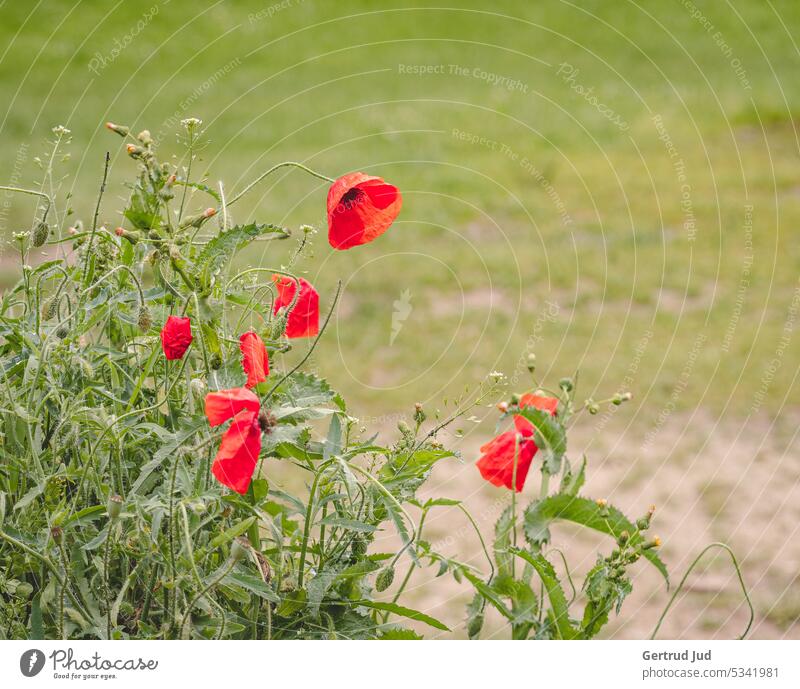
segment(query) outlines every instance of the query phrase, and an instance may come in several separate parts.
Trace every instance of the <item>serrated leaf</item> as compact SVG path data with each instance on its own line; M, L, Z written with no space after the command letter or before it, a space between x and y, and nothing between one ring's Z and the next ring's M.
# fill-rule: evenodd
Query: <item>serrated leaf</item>
M622 531L627 531L633 543L643 540L636 528L621 511L612 506L607 505L601 508L596 502L584 497L561 494L554 494L544 499L532 502L525 511L523 521L526 538L533 546L538 547L549 540L549 524L556 519L561 519L582 525L618 539ZM669 586L669 579L666 566L653 549L643 551L643 555L651 564L657 568Z
M531 422L534 427L534 439L539 450L537 454L541 459L548 472L553 475L560 471L561 461L566 451L566 432L562 423L547 411L531 407L525 407L514 411L516 416L520 416Z
M244 533L254 524L257 519L257 516L251 516L233 525L211 540L209 547L211 549L218 547L230 541Z
M197 276L203 285L208 285L211 277L230 261L236 252L258 237L267 234L273 234L288 237L289 233L287 229L271 224L265 224L251 223L246 225L238 225L220 234L208 241L195 260Z
M567 470L563 476L560 484L559 493L576 496L585 483L586 456L584 456L578 471L574 473L567 464Z
M264 599L277 604L281 601L277 594L260 578L238 572L230 572L223 580L225 584L239 586L256 595Z

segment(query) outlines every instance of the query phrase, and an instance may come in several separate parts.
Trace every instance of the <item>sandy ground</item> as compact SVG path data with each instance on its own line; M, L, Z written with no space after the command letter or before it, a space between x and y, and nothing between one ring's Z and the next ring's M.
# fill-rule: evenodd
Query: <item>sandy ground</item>
M697 412L692 417L675 415L657 429L624 428L603 416L582 418L571 431L569 457L576 458L585 452L588 458L588 481L582 493L593 498L604 497L635 519L651 504L658 506L651 531L663 539L662 554L676 586L688 566L706 545L719 540L730 544L739 559L756 612L749 639L800 638L800 446L796 440L797 416L722 423ZM729 557L717 549L706 554L663 623L658 638L717 639L737 638L747 626L749 614ZM474 466L478 446L488 438L479 432L460 441L464 462L441 462L420 495L462 498L489 540L494 522L507 503L508 493L484 483ZM670 596L660 575L644 562L633 566L634 591L601 635L606 638L648 638ZM402 602L440 618L463 638L464 606L473 593L447 576L435 581L435 569L416 570ZM442 508L429 516L423 537L444 553L488 570L474 531L457 508ZM567 524L554 530L554 543L564 551L578 586L600 551L607 553L612 546L609 538ZM497 619L488 616L483 638L508 638L509 630ZM538 490L538 477L532 469L520 503L524 507ZM429 628L418 627L429 638L438 635ZM576 614L581 604L580 595L572 611Z

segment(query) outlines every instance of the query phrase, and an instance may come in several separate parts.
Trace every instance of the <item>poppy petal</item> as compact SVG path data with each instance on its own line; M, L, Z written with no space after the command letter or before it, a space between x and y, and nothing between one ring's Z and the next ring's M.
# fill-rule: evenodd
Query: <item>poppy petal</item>
M402 197L396 186L386 183L382 178L358 172L345 175L336 180L329 189L327 204L329 233L329 242L333 248L343 250L372 241L387 230L400 212L402 205Z
M263 342L257 333L251 331L240 336L240 350L242 354L242 363L243 369L247 376L246 387L251 388L265 380L269 374L269 364L267 351Z
M481 456L477 462L477 466L483 478L496 486L512 489L514 477L514 466L516 453L516 491L520 492L524 485L532 460L538 449L533 440L523 439L517 446L516 431L508 431L497 436L488 443L481 447Z
M205 400L205 413L211 426L216 426L221 424L233 417L242 410L248 410L257 415L260 408L259 398L252 392L246 388L241 387L207 393Z
M190 318L186 317L169 316L160 334L161 335L162 349L165 355L168 360L174 360L181 359L191 343L193 338L191 330L191 323Z
M288 316L285 334L288 338L314 337L319 333L319 294L310 283L303 278L299 278L300 288L300 293L294 307ZM277 314L279 310L290 306L294 298L297 288L296 281L287 276L273 275L273 279L278 293L273 306L273 313Z
M246 493L251 481L258 459L262 444L260 428L257 421L257 413L247 409L243 409L234 416L233 421L223 436L217 453L212 466L212 472L219 482L237 492L241 494Z

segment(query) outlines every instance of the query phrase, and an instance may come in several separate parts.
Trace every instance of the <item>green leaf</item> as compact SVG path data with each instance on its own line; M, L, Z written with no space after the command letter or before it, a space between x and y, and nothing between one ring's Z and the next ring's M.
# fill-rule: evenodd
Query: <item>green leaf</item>
M387 612L403 617L428 624L430 626L443 631L451 631L448 627L440 621L419 611L401 606L394 603L363 600L355 601L356 605Z
M500 575L506 574L511 575L513 556L510 552L511 542L511 537L514 526L514 517L510 504L501 514L495 525L495 530L494 553Z
M42 614L40 599L41 594L37 594L33 599L31 603L31 615L30 619L31 623L31 634L30 638L33 640L41 640L45 639L44 632Z
M554 569L547 559L540 554L534 555L520 549L513 549L515 554L533 566L541 579L549 598L551 606L551 614L560 639L574 639L579 637L578 631L571 625L567 600Z
M307 599L307 592L303 589L291 591L285 595L275 611L278 616L285 617L289 617L303 609L306 605Z
M636 528L619 509L608 505L601 507L594 501L583 497L563 494L554 494L544 499L532 502L525 511L523 521L526 538L535 547L539 547L550 540L549 524L557 518L577 523L618 539L622 531L627 531L633 544L643 540ZM657 568L669 586L668 569L653 549L643 551L643 555L651 564Z
M534 439L539 450L538 455L542 460L548 472L552 475L556 474L560 469L562 459L566 451L566 431L561 422L547 411L531 407L525 407L514 411L515 415L523 417L532 423L535 428Z
M288 237L290 233L287 229L271 224L263 224L252 223L245 225L239 225L219 234L208 242L197 257L195 263L198 273L196 277L205 285L209 284L211 277L230 261L236 252L258 237L267 234L274 234L281 237Z
M577 473L573 473L567 462L566 465L566 470L563 476L560 484L559 493L562 493L574 496L578 494L585 482L586 457L584 456L582 459L581 465Z
M507 608L498 594L492 587L488 585L475 575L467 570L463 570L464 577L468 579L483 598L493 606L507 619L513 620L513 613Z
M252 516L233 525L211 540L209 547L211 549L218 547L232 540L238 536L246 532L250 527L257 520L257 516Z
M332 456L341 454L341 422L338 414L334 414L331 419L327 438L324 446L323 459L327 460Z
M276 593L260 578L237 572L231 572L224 578L223 582L228 585L234 585L239 586L264 599L274 603L280 603L280 599Z

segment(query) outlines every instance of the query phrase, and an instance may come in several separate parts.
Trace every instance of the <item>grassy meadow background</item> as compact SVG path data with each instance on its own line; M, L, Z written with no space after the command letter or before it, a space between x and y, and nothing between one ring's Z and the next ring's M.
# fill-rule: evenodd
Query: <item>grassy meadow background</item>
M428 2L271 1L16 2L0 1L0 184L35 185L50 128L61 123L71 130L70 158L57 163L77 218L91 216L106 150L114 163L100 220L119 225L126 192L121 183L136 167L103 124L108 120L153 132L164 153L183 154L177 139L182 118L201 117L207 143L195 168L232 195L273 163L296 159L333 177L355 169L382 176L401 187L405 206L397 224L378 241L350 252L334 252L325 241L325 185L299 171L276 174L235 208L234 219L318 226L307 276L326 299L341 276L346 288L332 328L312 360L366 424L386 432L419 401L433 411L494 370L506 372L515 391L530 386L524 357L535 351L542 381L554 387L561 375L578 373L581 394L603 399L622 389L634 392L634 402L577 423L575 451L586 450L591 462L590 488L638 514L655 501L667 558L676 577L703 545L719 538L731 543L742 558L757 612L754 637L799 636L800 453L798 449L800 262L800 179L798 121L800 114L800 4L788 1L461 2L446 10ZM665 636L734 636L748 620L728 564L718 557L690 581L690 592L665 625ZM436 470L437 491L472 502L487 533L503 494L483 484L473 466L476 448L492 433L495 414L490 407L462 426L464 462ZM644 571L639 593L623 609L624 622L609 634L639 637L649 632L666 597ZM438 615L456 622L463 616L464 588L443 597L421 579L412 592ZM22 198L0 194L0 236L29 227L34 207ZM454 516L443 513L430 528L454 550L478 551ZM240 255L241 264L280 266L294 246L289 244ZM5 246L0 259L0 284L8 286L18 273L12 246ZM593 564L596 543L585 543L584 570Z

